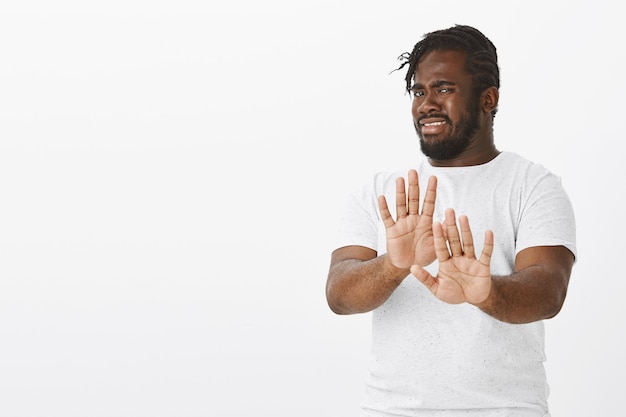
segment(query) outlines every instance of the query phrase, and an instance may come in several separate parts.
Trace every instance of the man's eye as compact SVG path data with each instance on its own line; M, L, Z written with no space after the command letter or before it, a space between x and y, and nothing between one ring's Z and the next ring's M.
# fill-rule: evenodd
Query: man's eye
M439 88L439 93L448 93L452 91L450 88L441 88L440 90Z
M423 97L425 92L417 90L419 91L413 91L414 98L415 97Z

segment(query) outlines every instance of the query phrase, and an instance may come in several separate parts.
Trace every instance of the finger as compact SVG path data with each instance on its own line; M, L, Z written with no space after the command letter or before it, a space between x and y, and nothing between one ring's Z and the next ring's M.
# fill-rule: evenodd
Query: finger
M396 179L396 209L397 219L401 218L406 217L407 213L406 200L406 194L404 178L400 177Z
M490 265L491 258L494 247L494 236L492 230L487 230L485 233L485 240L484 245L479 261L482 264L488 266Z
M474 259L475 259L475 249L473 241L473 238L470 227L468 217L464 215L459 217L459 221L461 232L463 251L465 255Z
M418 264L411 266L410 270L413 275L432 292L435 293L437 289L438 284L438 280L422 267Z
M437 178L434 176L429 177L429 178L426 192L422 208L422 214L420 215L432 218L434 214L435 209Z
M459 232L456 224L455 213L453 209L447 209L445 213L446 232L447 236L448 243L450 247L450 251L453 257L457 256L461 256L463 253Z
M450 253L444 236L442 223L438 222L434 222L432 227L434 240L435 253L438 261L441 262L447 261L450 257Z
M448 239L447 232L446 228L443 228L442 226L442 232L444 240L447 242Z
M408 174L408 183L409 181L408 190L408 214L418 214L419 208L419 201L420 193L418 179L417 171L411 169Z
M386 198L382 195L378 197L378 202L381 218L386 229L387 228L392 227L395 223L392 217L387 204Z

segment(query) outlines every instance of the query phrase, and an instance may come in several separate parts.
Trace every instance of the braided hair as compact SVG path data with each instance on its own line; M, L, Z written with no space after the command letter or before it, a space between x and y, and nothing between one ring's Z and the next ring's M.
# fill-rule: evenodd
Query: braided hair
M466 63L466 71L472 75L474 92L477 96L490 86L500 87L500 78L496 48L492 42L479 31L471 26L461 25L456 25L452 27L427 33L414 47L411 53L405 52L397 58L402 64L395 70L399 70L408 65L408 70L405 77L406 91L410 92L414 75L419 61L427 53L434 50L460 50L466 52L467 56ZM492 115L495 116L497 109L493 109Z

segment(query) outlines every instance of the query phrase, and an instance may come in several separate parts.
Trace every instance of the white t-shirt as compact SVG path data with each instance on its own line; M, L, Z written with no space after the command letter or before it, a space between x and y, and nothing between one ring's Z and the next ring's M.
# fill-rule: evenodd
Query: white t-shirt
M423 417L490 416L541 417L548 416L547 398L549 390L544 369L544 326L542 321L520 325L508 324L495 319L470 304L451 305L439 300L413 276L409 275L384 304L372 312L372 342L370 366L366 384L366 394L362 407L362 417L398 416ZM445 208L454 208L457 216L467 214L473 234L477 257L481 253L486 229L494 231L495 246L491 262L492 275L508 275L512 273L516 254L527 247L564 245L576 256L574 215L571 204L559 178L540 165L531 162L514 153L504 152L484 165L452 168L432 167L425 158L416 168L419 176L420 200L424 198L428 176L435 175L438 181L434 220L443 221ZM380 217L376 196L385 194L391 213L395 216L395 178L408 175L406 170L375 175L371 183L352 195L341 222L336 247L359 245L374 249L379 255L386 252L385 229ZM425 269L435 276L439 266L436 261Z

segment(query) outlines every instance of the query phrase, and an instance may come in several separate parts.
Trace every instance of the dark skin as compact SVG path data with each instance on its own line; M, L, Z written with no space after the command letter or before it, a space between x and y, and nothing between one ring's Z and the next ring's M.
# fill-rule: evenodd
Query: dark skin
M394 221L384 196L380 196L378 201L387 236L387 253L379 255L374 250L359 246L342 247L332 253L326 288L327 301L332 311L338 314L351 314L368 312L382 305L410 272L438 298L451 304L470 303L498 320L509 323L527 323L554 317L560 310L564 302L574 259L573 254L564 246L543 246L524 249L516 256L513 274L506 276L493 276L490 271L490 260L495 239L491 230L485 233L482 254L475 254L469 219L465 216L459 216L458 223L453 209L446 210L444 223L433 222L437 182L435 176L429 179L423 203L421 208L417 171L408 172L408 191L403 177L396 180L396 216ZM426 54L419 62L414 77L412 115L422 141L448 141L458 130L459 121L468 114L468 103L476 98L472 94L472 78L465 70L465 53L460 51L435 50ZM458 167L483 164L495 158L499 153L494 144L492 111L497 107L499 96L497 88L490 86L479 95L479 123L468 144L459 154L447 159L428 159L432 166ZM422 268L436 259L439 263L439 271L435 277Z

